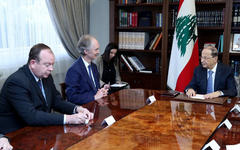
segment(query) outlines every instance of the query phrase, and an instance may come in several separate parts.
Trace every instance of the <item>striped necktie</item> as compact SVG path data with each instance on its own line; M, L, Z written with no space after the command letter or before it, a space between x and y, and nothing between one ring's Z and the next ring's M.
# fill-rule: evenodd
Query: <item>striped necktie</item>
M96 87L95 83L92 77L92 72L91 65L88 65L88 67L89 75L90 79L95 87Z

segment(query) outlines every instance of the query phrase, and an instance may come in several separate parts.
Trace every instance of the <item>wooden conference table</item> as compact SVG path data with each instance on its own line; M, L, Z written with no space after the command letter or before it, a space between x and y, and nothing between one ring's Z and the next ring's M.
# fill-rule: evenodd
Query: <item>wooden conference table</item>
M224 103L223 105L205 103L181 101L175 100L170 97L161 96L162 91L138 89L125 89L112 94L105 98L85 105L90 111L94 112L94 119L92 124L88 126L82 125L55 126L41 127L26 127L14 132L7 134L11 140L14 149L21 150L48 150L52 149L57 150L61 149L76 150L82 149L93 150L104 150L109 149L113 150L120 149L148 150L152 149L190 150L199 150L205 144L212 139L216 139L224 150L225 144L233 144L240 143L239 129L237 130L238 134L234 136L224 127L217 129L217 127L224 118L234 118L234 135L236 128L240 127L240 117L237 112L227 113L239 99L233 97L232 100ZM107 117L112 115L116 121L113 125L108 127L101 125L102 121ZM146 105L146 99L152 95L156 96L157 101L150 105ZM207 109L211 106L211 112Z

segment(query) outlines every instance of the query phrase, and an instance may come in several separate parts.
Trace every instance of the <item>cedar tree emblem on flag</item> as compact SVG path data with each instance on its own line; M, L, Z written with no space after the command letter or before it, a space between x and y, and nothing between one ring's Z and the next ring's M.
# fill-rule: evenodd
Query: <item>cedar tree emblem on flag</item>
M187 16L179 17L176 21L176 36L179 50L181 51L181 56L186 54L186 47L190 42L192 40L196 41L197 36L194 34L194 30L196 25L196 16L188 15Z

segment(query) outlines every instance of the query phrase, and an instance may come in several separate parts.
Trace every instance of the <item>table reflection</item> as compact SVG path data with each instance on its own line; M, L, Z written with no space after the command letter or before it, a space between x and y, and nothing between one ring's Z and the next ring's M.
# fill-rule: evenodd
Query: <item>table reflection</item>
M172 128L176 137L176 139L179 145L179 149L183 150L186 149L192 149L194 141L199 139L197 138L201 137L201 136L198 135L202 135L202 137L210 135L221 120L223 115L218 115L222 113L221 112L217 113L217 117L216 119L215 111L221 111L221 105L216 105L216 106L209 104L190 103L182 102L171 101L171 112Z
M232 145L239 144L240 142L240 112L236 111L232 111L227 114L225 119L228 119L229 121L232 125L231 129L229 129L224 125L217 129L216 130L211 137L206 143L207 143L214 139L221 147L222 150L224 150L226 149L226 145Z
M132 89L124 89L101 99L89 103L83 106L94 113L94 119L90 121L88 125L73 125L59 126L37 127L27 127L8 134L11 140L11 144L17 149L27 150L32 149L36 150L47 149L86 149L106 149L106 147L110 149L178 149L182 150L191 149L200 149L224 117L230 108L230 104L224 105L215 105L202 103L198 103L182 101L178 101L168 97L162 97L161 92L154 90ZM107 129L103 129L107 126L102 126L103 120L112 115L117 122ZM150 105L145 106L147 98L153 95L156 97L157 101ZM237 125L234 129L235 133L240 133L237 129L240 125ZM226 132L220 131L220 135ZM240 116L239 114L235 114L235 116Z

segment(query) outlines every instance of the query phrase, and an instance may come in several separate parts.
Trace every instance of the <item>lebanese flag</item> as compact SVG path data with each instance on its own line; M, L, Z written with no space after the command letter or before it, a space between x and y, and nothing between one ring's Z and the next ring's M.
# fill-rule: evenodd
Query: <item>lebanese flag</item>
M178 91L183 92L186 86L188 85L192 78L194 70L195 67L199 65L199 59L197 29L197 22L195 6L195 0L180 0L179 5L178 13L176 21L176 25L174 33L173 41L170 60L169 66L168 75L167 85L172 89Z

